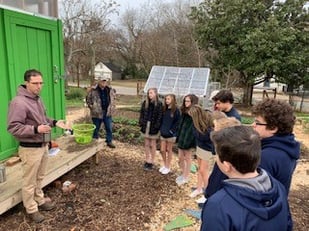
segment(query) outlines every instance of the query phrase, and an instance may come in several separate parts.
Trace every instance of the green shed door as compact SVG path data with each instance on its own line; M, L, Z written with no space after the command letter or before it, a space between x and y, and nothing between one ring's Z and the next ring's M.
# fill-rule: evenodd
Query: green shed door
M23 74L24 70L31 68L39 69L43 73L43 77L45 84L43 88L42 96L44 97L50 94L51 79L46 77L45 75L48 75L48 70L52 70L51 49L51 38L50 31L43 30L35 28L24 26L16 26L15 30L16 38L16 43L15 41L14 46L16 53L14 54L15 66L15 72L18 72L15 79L16 83L14 88L16 91L16 86L23 82Z
M57 20L43 18L11 11L4 11L4 17L5 33L6 41L9 78L7 80L9 83L9 98L13 98L16 94L17 87L24 82L23 77L25 70L30 69L37 69L41 71L43 75L44 86L41 95L46 107L48 116L57 119L64 118L65 114L64 109L64 81L59 81L55 82L56 75L61 75L63 68L63 47L61 33L61 23ZM12 153L12 150L16 150L17 144L12 136L8 134L8 138L1 137L2 140L7 139L7 145L3 145L2 141L0 159L3 159ZM53 135L62 132L59 130L54 130ZM55 69L59 70L59 74L54 72ZM6 154L2 150L7 150Z

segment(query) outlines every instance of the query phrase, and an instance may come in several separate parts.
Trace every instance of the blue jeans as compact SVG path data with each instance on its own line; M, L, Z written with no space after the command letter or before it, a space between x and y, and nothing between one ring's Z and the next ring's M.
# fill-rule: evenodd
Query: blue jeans
M103 115L103 119L97 118L92 118L93 123L96 127L94 131L93 136L94 139L98 139L99 137L99 132L102 122L104 123L106 134L106 142L108 143L112 142L112 117L110 116Z

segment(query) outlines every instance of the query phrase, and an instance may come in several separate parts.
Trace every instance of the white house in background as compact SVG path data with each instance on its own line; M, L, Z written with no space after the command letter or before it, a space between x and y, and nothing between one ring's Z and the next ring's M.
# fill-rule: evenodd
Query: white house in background
M120 68L115 65L111 63L104 62L98 62L95 66L95 77L103 77L107 78L111 81L117 79L121 79L121 76L122 72Z
M272 78L265 81L254 86L254 89L257 90L271 90L276 89L277 92L283 92L287 90L287 85L282 83L277 82L276 83L274 78Z

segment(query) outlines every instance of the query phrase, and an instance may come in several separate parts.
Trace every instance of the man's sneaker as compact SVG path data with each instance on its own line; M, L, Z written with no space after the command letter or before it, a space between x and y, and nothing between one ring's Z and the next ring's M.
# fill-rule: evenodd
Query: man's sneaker
M29 216L34 222L39 223L41 222L46 218L38 211L30 214L29 215Z
M116 147L112 142L108 142L110 143L107 143L107 146L111 148L115 148Z
M55 205L53 203L49 202L45 202L44 204L38 206L39 210L44 211L49 211L55 208Z
M203 194L203 190L202 189L200 190L196 189L193 191L192 192L189 196L192 198L193 198L201 194Z
M165 168L165 166L161 166L163 167L160 167L159 172L162 173L162 172Z
M196 200L196 203L201 204L205 203L207 199L208 198L205 198L204 194L202 197Z
M161 172L164 176L165 175L169 173L170 171L170 169L165 167L164 168Z

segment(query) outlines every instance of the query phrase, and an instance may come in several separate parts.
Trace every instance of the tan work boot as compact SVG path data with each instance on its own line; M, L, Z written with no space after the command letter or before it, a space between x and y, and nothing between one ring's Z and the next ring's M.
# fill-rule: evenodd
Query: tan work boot
M55 205L53 203L49 202L45 202L44 204L38 206L39 210L44 211L49 211L55 208Z
M36 212L29 214L30 218L35 222L38 223L42 222L45 218L38 210L37 212Z

